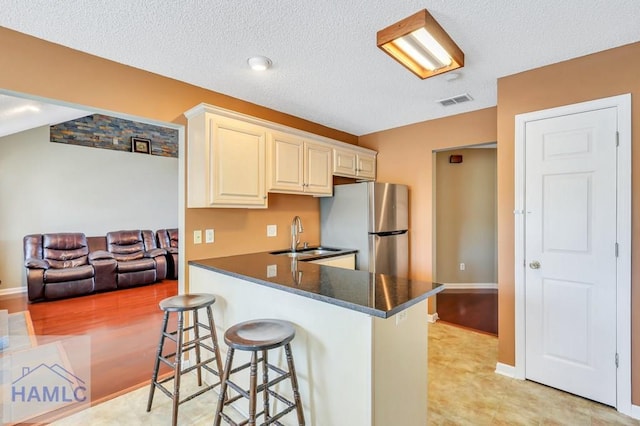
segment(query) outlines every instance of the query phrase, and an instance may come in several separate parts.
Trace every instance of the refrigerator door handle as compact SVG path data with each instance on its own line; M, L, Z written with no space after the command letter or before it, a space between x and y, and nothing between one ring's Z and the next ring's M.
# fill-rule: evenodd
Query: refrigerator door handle
M400 235L404 234L408 232L408 230L399 230L395 231L390 231L380 232L370 233L370 235L375 235L383 237L386 236Z

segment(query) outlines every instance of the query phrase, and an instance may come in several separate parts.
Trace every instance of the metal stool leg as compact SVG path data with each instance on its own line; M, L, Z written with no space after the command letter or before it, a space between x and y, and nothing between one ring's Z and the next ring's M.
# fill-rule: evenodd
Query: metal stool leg
M305 424L303 409L300 397L298 386L297 378L290 346L291 345L287 343L285 346L286 357L290 374L291 383L294 396L294 400L296 407L297 416L299 425L304 426Z
M216 362L219 380L222 376L223 370L218 343L217 334L213 317L213 313L210 306L206 308L207 310L209 325L211 336L212 342L212 346L214 349L215 360Z
M232 367L233 356L235 351L233 348L229 348L228 351L224 371L222 375L220 392L219 394L215 417L214 422L214 426L220 426L222 417L222 412L225 400L226 390L227 392L228 381Z
M146 411L150 412L152 405L155 390L159 371L160 359L163 349L168 322L169 312L164 312L161 334L159 344L156 352L156 356L150 385L150 389L147 407Z
M268 376L268 359L267 355L268 351L264 350L263 349L262 354L263 362L262 360L263 378L263 387L264 385L263 395L264 422L267 423L270 418L270 414L268 386L269 379Z
M199 330L198 314L198 310L196 308L193 312L194 323L193 321L194 339L195 343L194 346L196 357L196 365L198 365L197 370L197 380L198 386L202 386L202 376L200 362L201 362L201 358L200 343L199 339L200 335Z
M249 417L248 426L255 426L256 422L256 410L257 388L257 351L252 351L250 365L250 372L249 413Z
M179 403L180 383L182 363L183 340L184 328L184 312L178 312L178 319L176 337L176 353L174 363L174 383L173 404L172 425L177 426L177 419Z

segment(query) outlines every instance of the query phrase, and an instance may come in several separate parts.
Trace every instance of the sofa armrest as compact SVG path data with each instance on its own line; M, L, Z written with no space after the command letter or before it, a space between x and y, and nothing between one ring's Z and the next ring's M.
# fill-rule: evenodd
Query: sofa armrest
M174 247L168 247L164 249L170 254L178 254L178 248Z
M25 267L31 269L49 269L50 265L49 264L46 260L42 259L34 258L29 258L25 260Z
M160 256L165 256L167 252L166 251L165 249L155 248L145 252L144 257L150 258L154 258Z
M110 259L115 259L115 258L114 254L104 250L98 250L90 253L88 258L90 263L97 260Z

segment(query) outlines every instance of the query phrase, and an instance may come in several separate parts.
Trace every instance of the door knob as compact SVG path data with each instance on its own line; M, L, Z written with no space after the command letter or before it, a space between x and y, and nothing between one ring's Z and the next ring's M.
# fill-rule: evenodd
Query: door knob
M541 265L539 261L533 261L529 263L529 267L532 269L539 269Z

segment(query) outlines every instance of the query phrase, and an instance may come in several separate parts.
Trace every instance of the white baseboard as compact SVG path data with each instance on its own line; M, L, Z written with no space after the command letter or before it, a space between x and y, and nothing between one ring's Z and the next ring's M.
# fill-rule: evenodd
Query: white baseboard
M631 411L630 416L635 419L640 419L640 406L636 405L631 405Z
M515 368L516 367L505 364L498 362L496 365L495 373L498 374L508 377L513 378L517 378L516 375Z
M9 295L15 294L26 293L27 289L26 287L14 287L12 288L11 288L0 290L0 296Z
M498 289L498 283L442 283L444 287L444 290L451 289Z
M432 314L428 314L427 317L427 321L430 323L435 323L439 318L437 311L436 313Z

